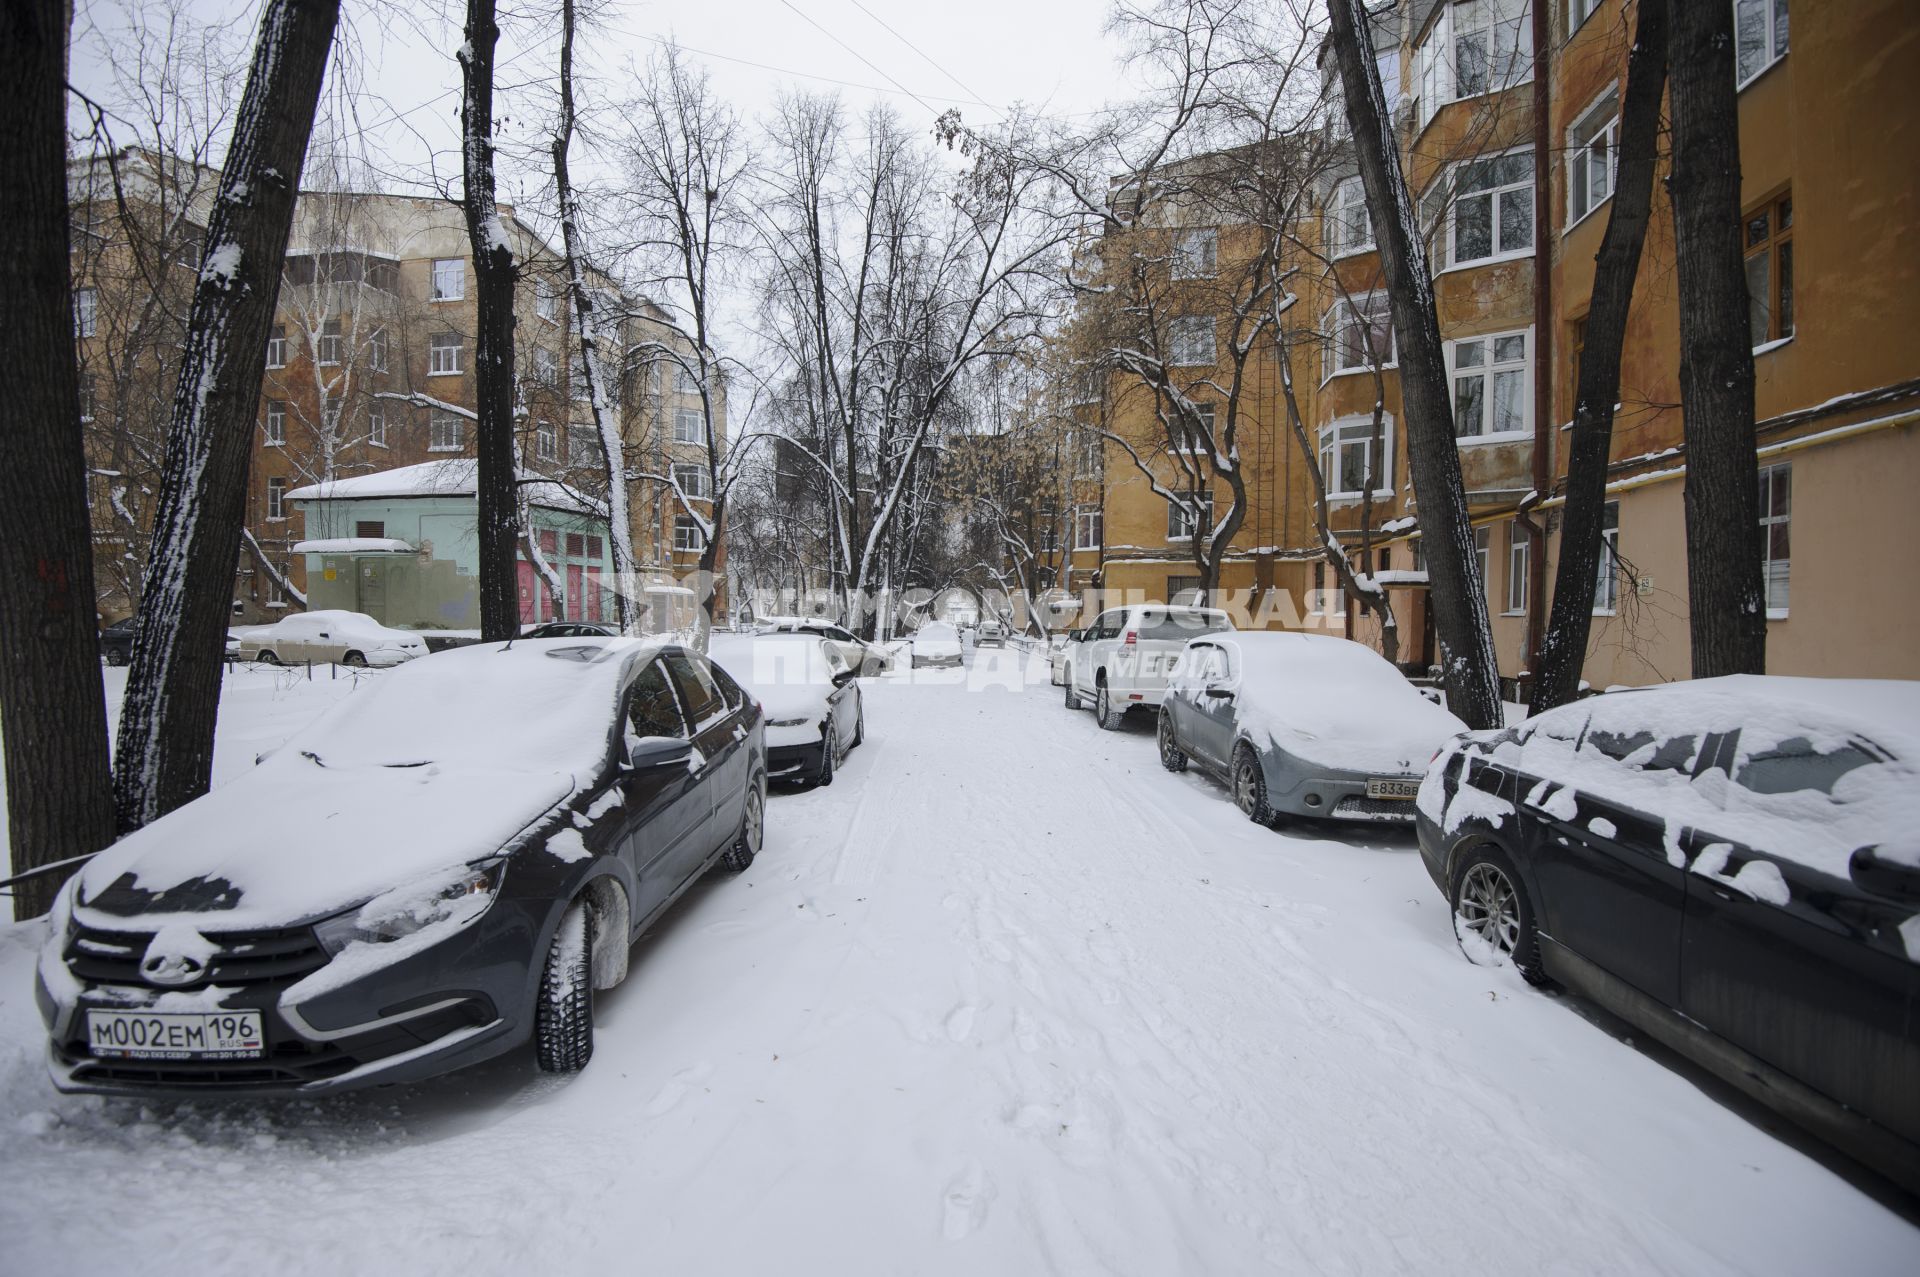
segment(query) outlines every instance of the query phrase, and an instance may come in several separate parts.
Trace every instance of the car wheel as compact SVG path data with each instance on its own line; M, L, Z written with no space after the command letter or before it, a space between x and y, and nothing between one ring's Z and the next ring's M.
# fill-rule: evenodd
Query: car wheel
M276 653L271 650L261 650L255 657L257 662L269 665L279 665L281 663Z
M363 668L368 664L363 653L356 651L349 651L342 657L342 664L350 667Z
M859 746L864 740L864 699L862 698L858 708L855 728L850 748Z
M833 782L835 766L835 741L836 725L830 715L824 726L820 766L814 782L818 788L828 786Z
M1170 714L1163 708L1159 715L1157 732L1160 761L1166 770L1177 773L1187 771L1190 757L1180 748Z
M1494 965L1503 960L1511 961L1529 983L1540 987L1550 983L1540 964L1538 935L1532 907L1522 881L1504 852L1492 844L1481 844L1465 854L1454 877L1452 896L1456 939L1469 960L1482 965Z
M583 898L572 903L564 914L548 952L538 995L535 1020L535 1042L538 1065L544 1072L569 1073L583 1069L591 1058L593 1047L593 994L591 976L592 921Z
M728 871L739 873L750 867L763 843L766 784L764 777L760 777L749 787L741 829L736 839L723 855L722 860Z
M1070 667L1064 682L1064 704L1067 709L1076 711L1083 708L1083 703L1077 693L1072 680L1072 672Z
M130 662L127 653L121 649L117 647L107 649L105 660L109 666L121 667L125 666Z
M1104 682L1097 687L1094 711L1097 723L1102 729L1112 731L1118 730L1122 725L1127 707L1123 704L1116 709L1112 703L1108 687Z
M1275 822L1276 814L1268 804L1264 774L1257 755L1251 746L1243 742L1237 747L1233 756L1233 787L1236 806L1256 824L1270 826Z

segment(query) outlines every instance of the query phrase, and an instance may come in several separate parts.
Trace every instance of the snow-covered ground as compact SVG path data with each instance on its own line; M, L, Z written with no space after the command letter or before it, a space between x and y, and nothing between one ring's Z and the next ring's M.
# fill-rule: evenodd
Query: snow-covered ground
M1716 1087L1620 1040L1574 1004L1463 960L1409 837L1253 828L1210 781L1161 771L1146 722L1114 735L1063 709L1039 659L1015 649L978 652L972 669L867 682L867 738L828 789L773 798L766 850L748 874L703 882L637 950L631 979L601 1000L597 1055L577 1079L544 1078L518 1058L426 1085L313 1103L145 1104L59 1097L45 1080L29 980L39 927L0 928L0 1250L6 1271L276 1272L561 1270L744 1273L1911 1273L1920 1270L1920 1231L1792 1140L1779 1140ZM248 671L229 681L217 771L228 776L351 687Z

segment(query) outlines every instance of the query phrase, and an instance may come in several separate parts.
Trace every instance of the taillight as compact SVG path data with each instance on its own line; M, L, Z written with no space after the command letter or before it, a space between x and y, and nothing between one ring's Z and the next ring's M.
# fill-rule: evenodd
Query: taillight
M1123 640L1123 645L1136 645L1137 641L1137 631L1129 630L1125 634Z

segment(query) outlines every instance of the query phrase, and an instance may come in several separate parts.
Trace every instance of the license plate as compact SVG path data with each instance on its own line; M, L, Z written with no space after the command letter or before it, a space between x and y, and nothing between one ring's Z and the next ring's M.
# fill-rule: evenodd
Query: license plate
M260 1012L165 1013L89 1010L88 1019L91 1053L96 1057L185 1060L258 1058L264 1047Z
M1399 779L1370 779L1367 783L1367 797L1377 799L1402 800L1412 800L1417 797L1420 781Z

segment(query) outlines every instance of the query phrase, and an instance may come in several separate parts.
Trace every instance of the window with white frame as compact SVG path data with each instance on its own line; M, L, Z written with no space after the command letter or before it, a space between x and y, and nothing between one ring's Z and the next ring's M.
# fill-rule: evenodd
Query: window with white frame
M1328 200L1327 215L1327 238L1330 254L1336 257L1368 250L1374 248L1374 236L1371 217L1361 178L1353 175L1336 184Z
M682 444L699 444L704 442L704 417L699 409L677 409L674 418L674 442Z
M1617 93L1611 89L1569 129L1567 143L1567 221L1570 226L1580 221L1611 197L1617 168L1619 123Z
M675 389L677 393L688 394L699 394L701 387L700 379L694 371L683 365L676 365L675 378Z
M1097 476L1100 472L1104 451L1104 438L1097 432L1089 430L1081 433L1078 440L1077 474L1083 476Z
M96 335L97 319L97 290L91 287L84 287L74 290L74 306L75 336L81 338L90 338Z
M1175 234L1171 266L1172 277L1176 279L1194 279L1213 278L1217 269L1217 230L1212 228L1181 230Z
M1172 541L1191 541L1201 530L1211 530L1213 523L1213 497L1211 493L1188 494L1180 501L1168 500L1167 540Z
M1196 404L1193 409L1198 421L1188 422L1183 418L1176 418L1173 424L1174 452L1191 455L1204 455L1208 453L1215 435L1216 406L1209 404Z
M1334 422L1322 427L1320 434L1320 463L1329 498L1357 498L1363 495L1371 472L1376 497L1390 496L1392 485L1392 420L1384 417L1381 424L1381 452L1378 472L1374 471L1373 435L1374 429L1371 417L1357 417Z
M1532 32L1528 0L1458 0L1443 6L1415 51L1415 87L1418 124L1423 127L1444 103L1510 88L1531 78Z
M266 495L267 509L266 518L270 521L281 521L286 518L285 501L287 479L272 476L266 480Z
M283 400L269 399L266 404L264 423L264 446L271 447L283 446L286 441L286 404Z
M1452 175L1452 205L1450 211L1450 265L1459 266L1532 254L1534 243L1533 208L1533 154L1529 149L1460 164Z
M1462 440L1527 434L1531 428L1531 397L1528 391L1530 371L1528 355L1529 331L1488 335L1447 342L1446 351L1450 370L1456 435Z
M1491 551L1491 525L1483 525L1473 529L1473 539L1476 569L1483 593L1490 601L1491 597L1490 557Z
M1567 31L1570 36L1598 9L1602 0L1567 0Z
M553 352L545 348L536 348L534 352L533 365L534 380L538 385L549 387L555 385L557 378L557 359Z
M674 550L678 553L696 553L703 549L705 542L697 522L689 516L679 516L675 518L674 531Z
M1508 525L1508 573L1506 597L1506 611L1510 614L1521 614L1527 610L1530 584L1531 533L1525 525L1517 519Z
M266 350L265 364L268 369L284 368L286 361L287 344L284 325L274 325L270 329Z
M711 498L710 474L706 466L697 464L676 463L672 468L673 479L687 498L700 499Z
M437 301L460 300L464 298L465 272L465 260L458 258L446 259L435 259L432 264L430 300Z
M550 323L557 322L557 287L544 281L536 281L534 289L535 313L538 318Z
M537 420L536 425L535 446L537 459L548 462L558 461L558 430L554 423L544 420Z
M369 406L367 413L367 441L370 445L384 448L388 446L386 414L385 409L380 403L376 402Z
M1743 87L1788 53L1789 36L1788 0L1734 0L1734 17L1737 83Z
M459 333L434 333L430 338L428 375L456 375L462 373L464 341Z
M570 426L567 432L568 442L568 466L581 468L593 465L600 457L594 432L588 429Z
M465 419L454 413L436 409L431 412L429 422L429 451L461 451L464 447Z
M1212 366L1215 362L1215 322L1211 316L1189 316L1171 320L1168 326L1169 363L1175 366Z
M1328 340L1323 368L1323 379L1376 366L1389 367L1395 363L1395 345L1388 293L1381 291L1339 300L1328 312L1325 323Z
M1099 508L1077 510L1075 517L1075 529L1074 550L1092 550L1101 548L1103 535L1103 513Z
M388 333L383 327L372 331L369 337L368 346L369 366L372 371L383 373L389 371L390 342Z
M1601 540L1593 611L1597 614L1612 615L1616 612L1619 596L1619 560L1617 551L1619 535L1619 502L1605 502L1603 509Z
M1763 541L1764 584L1768 619L1784 619L1788 616L1790 570L1791 464L1783 463L1761 468L1759 472L1759 509Z
M342 362L343 335L340 320L335 319L325 321L317 339L317 362L323 366L336 366Z

